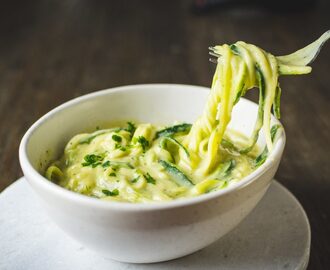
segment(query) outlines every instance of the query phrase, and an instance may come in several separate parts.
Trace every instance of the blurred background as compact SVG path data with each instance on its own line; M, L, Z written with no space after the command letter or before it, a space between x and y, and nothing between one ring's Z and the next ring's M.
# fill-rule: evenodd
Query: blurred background
M44 0L26 1L1 1L0 22L0 191L23 175L18 162L18 144L28 127L49 110L72 98L98 90L123 85L143 83L174 83L210 86L215 66L208 62L208 46L217 44L230 43L240 40L255 44L276 55L287 54L308 44L330 28L330 0L279 0L275 1L241 0L132 1ZM281 78L282 94L282 118L287 134L287 146L276 178L293 192L305 208L312 226L312 248L309 269L330 269L330 181L329 177L330 131L329 111L330 91L330 44L327 44L313 65L312 75ZM256 101L256 93L249 93L248 98Z

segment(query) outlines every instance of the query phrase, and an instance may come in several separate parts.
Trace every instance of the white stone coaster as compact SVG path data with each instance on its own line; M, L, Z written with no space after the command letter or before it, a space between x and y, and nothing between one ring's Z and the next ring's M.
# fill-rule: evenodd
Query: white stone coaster
M193 270L206 269L210 270L217 269L237 269L252 270L265 269L269 270L278 269L306 269L308 263L310 250L310 229L307 217L302 207L292 194L275 180L265 196L252 213L236 228L214 244L191 255L171 261L154 264L132 264L122 263L106 259L83 247L65 234L55 225L51 221L45 213L39 200L23 177L17 181L0 194L0 270L45 270L66 269L74 270L101 269L128 270L156 269L168 270L185 269Z

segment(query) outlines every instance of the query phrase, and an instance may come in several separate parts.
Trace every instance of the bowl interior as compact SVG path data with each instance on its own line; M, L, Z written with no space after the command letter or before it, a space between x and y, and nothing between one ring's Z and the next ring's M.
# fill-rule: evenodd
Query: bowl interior
M208 88L195 86L163 84L157 85L140 85L121 87L101 91L77 98L62 105L56 108L37 121L30 129L26 135L28 139L26 147L28 159L36 171L43 173L49 162L58 158L63 152L64 147L71 137L79 133L94 130L98 126L102 128L106 127L106 123L129 121L148 122L156 124L172 124L176 121L193 123L197 117L201 115L209 92ZM235 106L230 127L248 136L250 135L253 129L258 109L257 105L245 99L241 99L239 103ZM259 135L258 145L262 147L265 143L263 134ZM272 122L276 121L273 117Z

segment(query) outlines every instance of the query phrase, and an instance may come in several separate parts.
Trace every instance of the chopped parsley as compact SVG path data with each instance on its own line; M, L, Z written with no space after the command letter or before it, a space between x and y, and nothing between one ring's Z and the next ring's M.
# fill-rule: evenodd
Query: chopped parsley
M143 136L139 136L137 139L137 141L141 146L144 152L145 152L146 149L149 145L149 143L147 139Z
M115 144L115 149L120 149L122 147L121 144Z
M131 135L132 137L134 133L136 129L136 128L135 124L132 122L127 122L127 126L126 131L128 131Z
M135 183L139 180L140 176L141 175L138 176L130 181L132 182L130 183Z
M113 140L117 142L121 142L122 141L122 137L115 134L113 135L112 136L112 140Z
M109 174L109 176L114 177L116 177L116 174L117 173L113 172Z
M107 161L103 163L102 166L104 168L106 168L110 166L110 161Z
M120 144L116 144L115 147L115 149L118 149L122 151L126 151L127 150L126 147L125 147Z
M156 180L148 173L145 175L144 176L145 180L146 178L147 183L154 184L155 185L156 184Z
M103 157L99 155L91 154L90 155L86 155L84 158L84 161L86 161L82 163L82 166L86 167L87 166L92 166L90 167L94 168L102 163Z
M105 194L107 196L115 196L119 195L119 190L117 189L115 189L111 191L104 189L103 188L102 193Z

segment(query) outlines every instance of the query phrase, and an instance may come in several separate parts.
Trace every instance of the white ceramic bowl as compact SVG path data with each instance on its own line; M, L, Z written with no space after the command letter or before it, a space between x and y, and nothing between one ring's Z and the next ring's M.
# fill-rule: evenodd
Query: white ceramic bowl
M201 249L214 242L232 229L248 215L265 193L278 167L285 144L285 135L283 131L271 154L265 163L254 172L237 183L223 190L191 198L159 203L137 204L104 201L74 193L52 183L42 175L47 164L60 156L65 145L72 136L100 123L118 120L137 120L143 122L170 124L176 120L189 122L193 122L204 108L209 89L195 86L166 84L151 84L119 87L94 93L74 99L56 108L41 118L27 131L22 140L19 151L20 161L25 177L40 197L51 219L69 235L87 247L105 256L119 261L140 263L164 261L180 257ZM231 126L247 135L252 131L257 111L257 105L243 98L234 109ZM260 134L259 145L264 145L264 136Z

